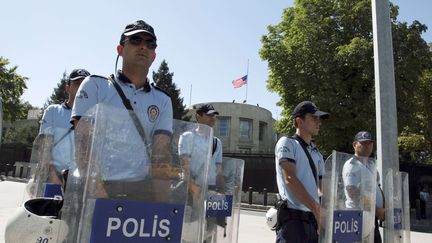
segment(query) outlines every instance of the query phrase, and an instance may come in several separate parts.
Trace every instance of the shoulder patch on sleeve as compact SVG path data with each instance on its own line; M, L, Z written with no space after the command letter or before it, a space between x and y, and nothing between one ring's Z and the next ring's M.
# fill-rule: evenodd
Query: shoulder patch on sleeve
M166 91L161 88L158 87L153 83L150 85L157 90L161 91L163 93L169 97L171 98L170 94Z

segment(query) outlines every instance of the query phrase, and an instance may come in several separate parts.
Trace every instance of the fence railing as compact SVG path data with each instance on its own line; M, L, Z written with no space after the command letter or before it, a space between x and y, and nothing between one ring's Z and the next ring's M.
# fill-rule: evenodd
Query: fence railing
M21 162L20 161L13 163L7 163L0 165L0 176L3 180L5 179L9 179L26 181L29 179L31 170L31 166L29 162Z

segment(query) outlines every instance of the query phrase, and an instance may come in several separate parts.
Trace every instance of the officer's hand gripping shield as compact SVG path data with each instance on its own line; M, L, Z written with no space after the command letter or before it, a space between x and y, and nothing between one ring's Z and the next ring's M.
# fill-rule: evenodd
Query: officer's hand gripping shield
M322 180L322 190L321 207L319 227L319 242L374 242L374 234L376 173L375 159L358 157L352 155L333 151L332 155L328 158L325 164L325 174Z
M97 105L96 109L88 115L81 118L75 132L77 169L69 174L62 215L69 228L67 242L90 242L94 243L125 242L202 242L201 231L204 218L204 193L206 186L206 178L202 178L202 183L193 180L190 171L191 164L181 158L177 147L183 133L199 131L201 147L200 153L189 153L189 161L198 161L201 165L197 165L199 174L206 175L210 154L212 131L209 127L180 121L173 121L173 135L164 132L154 133L153 127L144 126L144 137L139 133L127 110L123 108L115 108L104 105ZM191 149L196 141L192 139L181 142ZM137 114L140 122L149 117Z
M235 158L223 157L222 170L220 174L216 174L217 181L216 188L209 188L206 198L206 219L204 239L208 242L222 242L230 243L238 241L238 234L240 214L241 194L244 166L244 160L237 159ZM209 168L209 174L212 173Z
M62 199L63 195L63 188L65 184L64 176L67 170L75 168L74 155L74 135L71 129L48 127L37 136L33 144L32 152L30 162L31 171L29 181L26 190L26 194L24 198L30 198L41 197Z
M386 174L384 184L385 204L386 212L385 210L384 239L385 243L405 243L410 242L410 217L409 194L409 187L408 174L404 172L393 171L391 168Z

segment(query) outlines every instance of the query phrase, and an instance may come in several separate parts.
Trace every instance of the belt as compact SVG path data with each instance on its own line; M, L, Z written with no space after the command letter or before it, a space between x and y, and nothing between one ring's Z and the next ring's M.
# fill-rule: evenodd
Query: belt
M316 222L316 220L312 212L306 212L301 210L293 209L285 207L282 207L281 210L283 210L284 219L286 220L290 219L306 221L311 222Z

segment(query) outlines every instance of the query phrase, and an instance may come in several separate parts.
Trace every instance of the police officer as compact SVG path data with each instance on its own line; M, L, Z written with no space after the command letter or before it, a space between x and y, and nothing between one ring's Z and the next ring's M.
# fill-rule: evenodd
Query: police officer
M97 76L93 75L85 79L78 92L72 112L72 120L76 128L80 126L79 121L81 117L91 108L98 104L104 104L121 109L126 109L124 102L119 93L123 92L126 99L130 103L131 107L138 117L143 117L136 126L144 129L145 137L149 138L148 144L151 144L151 162L171 162L170 144L172 133L173 113L171 99L166 93L150 83L147 77L150 67L156 56L157 39L153 27L141 19L126 26L121 36L117 50L118 57L122 57L122 69L118 71L111 81L104 77ZM112 174L105 177L106 183L126 180L137 181L134 186L119 186L127 191L119 192L113 191L112 194L136 194L138 189L142 188L138 182L145 176L141 169L135 169L131 167L127 175ZM107 161L111 168L125 169L125 165L118 161ZM98 195L103 197L107 195L104 190L100 190ZM143 151L126 151L131 155L142 152ZM149 163L149 161L140 161L140 163ZM140 160L149 160L143 159L142 155ZM120 88L119 92L115 87ZM107 184L105 189L108 189ZM136 129L132 127L129 129Z
M46 133L53 133L54 137L54 144L56 144L52 151L52 162L49 173L49 182L56 184L61 184L61 174L63 170L69 169L72 165L73 135L70 121L72 109L77 91L84 78L91 74L85 69L74 69L70 74L64 89L68 95L68 99L61 104L52 104L47 107L44 112L40 123L41 123L39 134Z
M293 137L284 136L279 139L275 148L275 162L278 190L283 202L278 211L278 226L276 230L277 236L276 242L318 242L318 222L320 217L319 188L320 183L319 178L324 174L324 162L323 157L317 147L312 141L312 137L318 135L321 124L321 120L330 116L327 112L320 111L318 107L310 101L303 101L296 106L292 114L296 131Z
M208 189L214 191L222 191L224 186L223 180L222 169L222 160L223 148L221 140L217 137L213 137L211 162L209 166L209 172L207 180ZM204 124L208 126L213 128L215 124L216 120L216 116L220 114L215 109L212 104L203 104L198 107L196 111L196 119L197 123Z
M198 153L204 154L208 148L207 145L204 141L209 138L202 137L199 126L196 131L189 131L182 134L179 140L179 153L183 163L190 166L191 178L194 180L195 186L200 187L203 183L203 178L205 178L203 161L198 159L203 156ZM223 192L225 188L224 181L222 163L222 156L223 152L222 143L219 138L213 137L210 163L208 167L207 183L208 189L208 194L214 194L217 192ZM206 125L210 127L214 127L216 120L216 116L220 113L214 108L212 104L202 104L197 107L195 116L197 123ZM213 237L215 237L216 227L217 225L216 218L207 218L207 227L205 236L205 240L209 240ZM201 188L193 194L201 193ZM198 155L191 156L194 152ZM192 161L191 158L198 158Z
M352 144L355 156L345 162L342 173L345 187L345 192L347 196L346 206L349 208L353 208L357 207L361 197L358 185L361 183L368 183L361 181L361 178L369 178L369 176L361 176L372 173L370 167L371 166L377 166L368 159L372 154L374 147L374 141L370 132L366 131L360 131L355 136ZM374 243L381 243L382 239L380 234L378 220L384 221L385 219L384 196L379 184L380 178L378 171L377 172L375 193L376 195L376 199L375 203L376 207L375 212L375 218Z
M209 138L204 138L200 131L200 127L195 131L189 131L182 134L179 140L179 153L181 158L185 164L190 164L192 176L198 184L203 184L203 179L206 176L198 169L202 169L202 161L191 161L192 157L200 158L203 155L192 156L192 153L197 153L206 151L208 149L202 139L207 139ZM223 185L222 180L223 180L222 171L222 144L219 138L213 136L212 147L212 154L207 181L208 189L216 191L222 189ZM206 125L212 127L215 125L216 117L220 113L210 104L204 104L197 107L195 116L197 123ZM217 188L217 183L218 181L219 188Z

